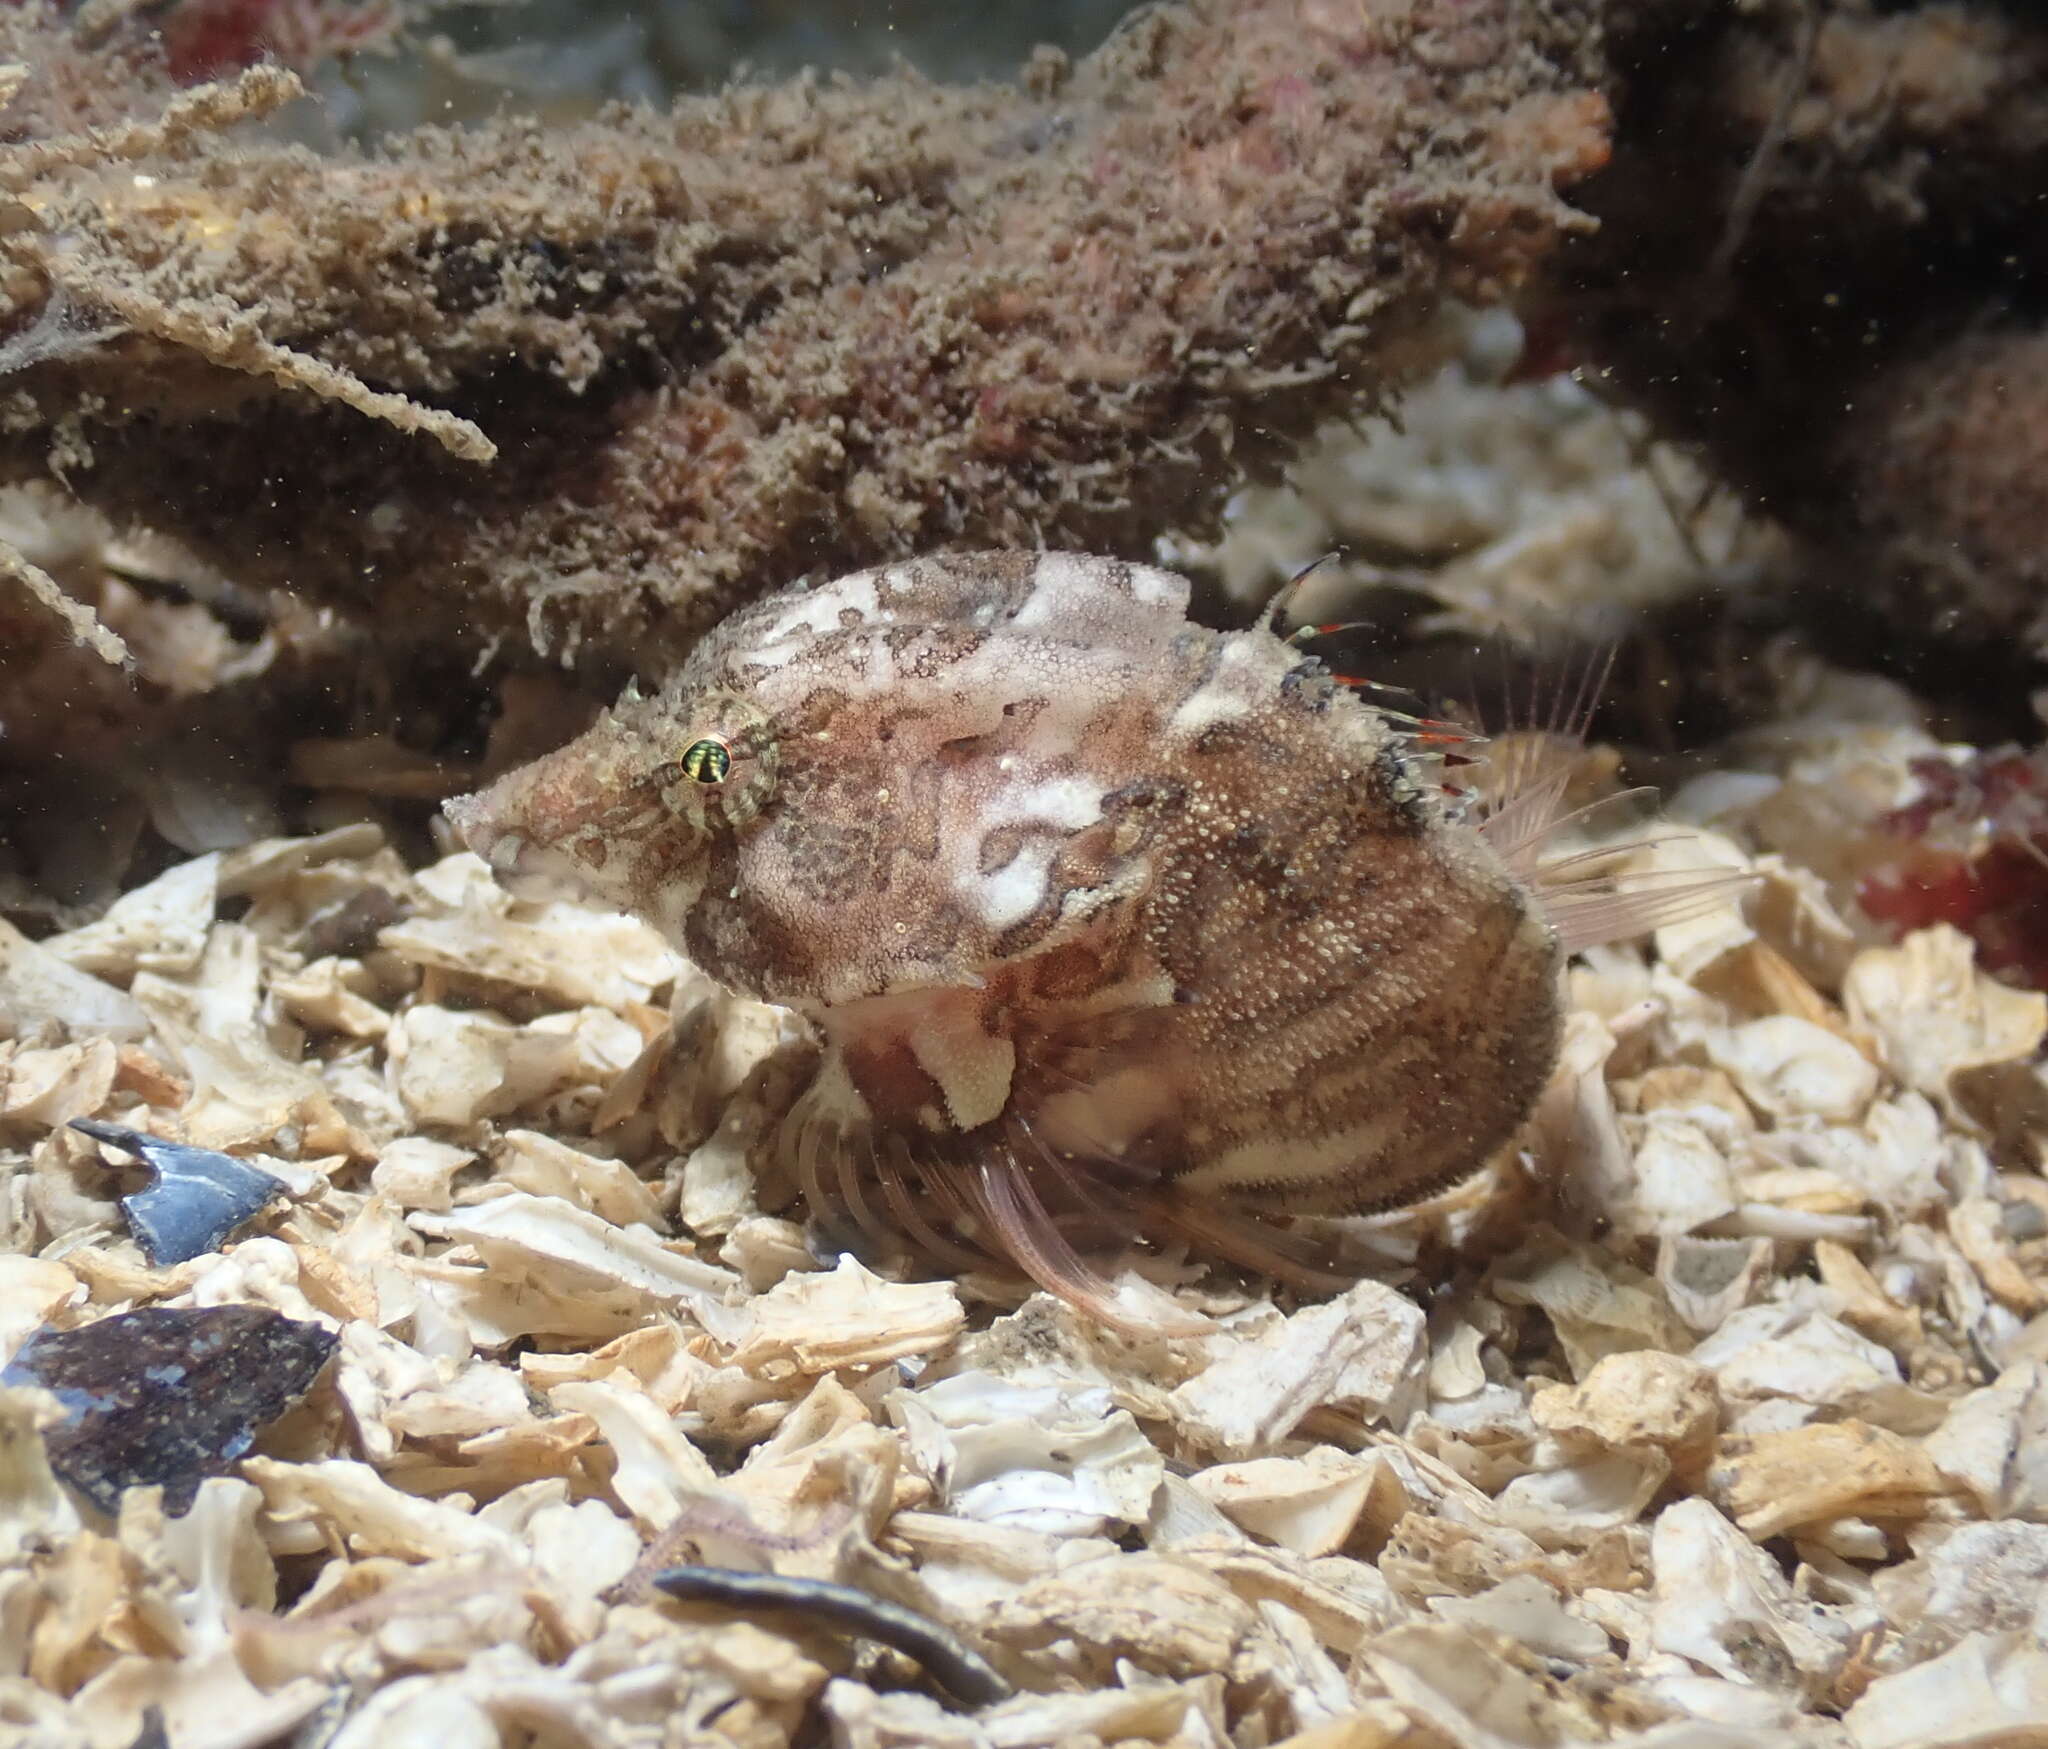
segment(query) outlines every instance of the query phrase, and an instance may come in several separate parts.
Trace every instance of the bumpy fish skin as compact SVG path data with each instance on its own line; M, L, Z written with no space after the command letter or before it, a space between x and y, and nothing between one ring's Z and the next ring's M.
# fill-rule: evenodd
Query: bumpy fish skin
M1112 1190L1125 1206L1273 1216L1357 1212L1410 1202L1470 1173L1514 1133L1552 1069L1559 1037L1559 940L1534 891L1418 763L1403 729L1271 631L1212 632L1187 619L1187 582L1162 570L1081 555L996 552L913 560L778 594L728 619L657 697L628 697L579 741L447 809L469 844L510 882L551 874L649 920L731 989L802 1010L818 1024L826 1052L790 1145L854 1151L856 1174L880 1174L894 1208L906 1174L931 1206L1001 1232L1076 1194Z

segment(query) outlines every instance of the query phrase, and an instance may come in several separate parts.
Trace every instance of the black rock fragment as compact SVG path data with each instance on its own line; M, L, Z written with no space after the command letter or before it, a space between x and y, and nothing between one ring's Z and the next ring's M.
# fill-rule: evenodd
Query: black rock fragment
M39 1386L57 1395L67 1417L43 1435L53 1472L102 1510L115 1515L126 1487L161 1483L167 1511L176 1517L190 1508L201 1480L228 1472L261 1430L308 1390L337 1345L334 1331L257 1306L229 1305L196 1309L144 1308L65 1332L45 1327L32 1336L0 1375L0 1384Z
M841 1583L760 1572L701 1566L679 1566L652 1576L652 1587L680 1600L730 1607L746 1614L809 1616L840 1631L886 1644L916 1660L953 1697L974 1709L1012 1698L1014 1687L975 1650L939 1624L906 1607Z
M171 1142L113 1124L91 1119L72 1119L71 1127L97 1140L138 1156L155 1178L149 1188L120 1199L120 1205L152 1266L175 1265L215 1250L233 1230L285 1190L282 1181L225 1153Z

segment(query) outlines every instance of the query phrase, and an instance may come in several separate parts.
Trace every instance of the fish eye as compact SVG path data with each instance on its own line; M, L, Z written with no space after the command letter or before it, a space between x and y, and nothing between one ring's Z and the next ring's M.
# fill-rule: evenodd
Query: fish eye
M692 742L683 754L680 762L683 773L699 784L710 785L722 782L729 773L731 762L730 744L720 737L705 737Z

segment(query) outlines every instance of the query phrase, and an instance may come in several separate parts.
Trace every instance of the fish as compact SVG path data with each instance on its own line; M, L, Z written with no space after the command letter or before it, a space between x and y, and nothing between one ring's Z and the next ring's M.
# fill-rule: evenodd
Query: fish
M444 807L454 829L516 896L574 895L641 916L724 987L805 1015L822 1044L817 1068L773 1140L813 1217L956 1269L1002 1262L1110 1324L1145 1324L1094 1259L1107 1246L1148 1238L1285 1274L1294 1217L1367 1213L1411 1204L1471 1176L1516 1135L1556 1065L1563 1025L1561 971L1569 954L1721 901L1719 890L1628 890L1596 853L1550 854L1568 805L1569 763L1524 734L1510 769L1473 781L1478 749L1441 724L1388 708L1269 624L1219 631L1191 620L1189 581L1153 566L1076 553L1001 551L927 556L787 589L745 607L705 637L658 692L629 692L580 739Z

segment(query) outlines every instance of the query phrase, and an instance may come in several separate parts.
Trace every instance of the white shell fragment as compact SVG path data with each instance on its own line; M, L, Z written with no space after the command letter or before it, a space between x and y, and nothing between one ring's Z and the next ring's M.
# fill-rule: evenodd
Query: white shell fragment
M1870 949L1857 956L1844 978L1844 997L1851 1019L1882 1039L1888 1060L1901 1082L1931 1097L1946 1098L1953 1077L1966 1070L2031 1056L2048 1030L2048 995L2013 990L1983 975L1973 965L1971 944L1959 931L1944 925L1916 933L1896 950Z
M46 1023L57 1023L78 1034L129 1040L147 1035L149 1018L121 990L81 969L47 947L30 940L0 918L0 1035L13 1036L35 1032Z
M1855 1749L1914 1749L1921 1745L2027 1745L2042 1741L2048 1716L2048 1663L2038 1631L1971 1635L1942 1657L1873 1681L1843 1719Z
M737 1276L667 1246L640 1227L618 1227L558 1197L513 1192L447 1215L415 1214L410 1223L420 1231L470 1245L496 1270L509 1274L551 1272L559 1291L573 1292L577 1285L641 1295L651 1304L686 1309L708 1328L732 1333L744 1327L741 1316L727 1305L727 1293L739 1285Z
M966 1322L955 1288L949 1283L895 1283L882 1281L849 1256L829 1273L788 1275L753 1303L754 1325L730 1358L730 1364L752 1372L783 1363L811 1376L849 1367L865 1368L946 1348Z
M965 1372L920 1390L893 1393L889 1410L906 1435L909 1456L943 1500L962 1516L1009 1527L1072 1536L1090 1536L1145 1521L1164 1474L1164 1460L1127 1411L1112 1409L1106 1390L1021 1386L979 1372Z
M1751 1022L1710 1037L1707 1045L1715 1063L1732 1077L1746 1098L1760 1110L1776 1118L1811 1117L1827 1122L1850 1123L1860 1117L1878 1088L1879 1070L1845 1038L1789 1013Z
M151 882L120 897L97 922L50 938L45 949L75 969L97 975L131 977L138 972L189 973L198 965L215 915L221 864L220 853L210 853L172 868Z
M1268 1458L1212 1466L1193 1477L1194 1489L1243 1530L1304 1556L1331 1554L1345 1546L1371 1495L1378 1475L1377 1465L1329 1447L1315 1447L1298 1458Z
M655 990L675 980L683 963L652 928L633 919L562 903L535 906L512 904L502 913L468 904L476 877L491 878L477 859L465 853L450 862L468 863L434 886L434 897L451 894L455 902L441 915L421 914L380 931L379 946L410 964L537 993L565 1006L594 1005L614 1009L649 1000Z
M1302 1310L1246 1339L1229 1332L1211 1340L1211 1364L1172 1394L1168 1409L1187 1436L1221 1455L1246 1454L1289 1432L1312 1408L1338 1402L1357 1404L1376 1416L1407 1408L1418 1394L1427 1353L1421 1313L1413 1303L1374 1282L1365 1282L1339 1298Z
M1818 1695L1849 1655L1846 1643L1820 1629L1820 1613L1799 1603L1771 1558L1701 1499L1678 1502L1659 1515L1651 1539L1651 1560L1658 1578L1647 1632L1657 1650L1676 1656L1706 1672L1738 1683Z

